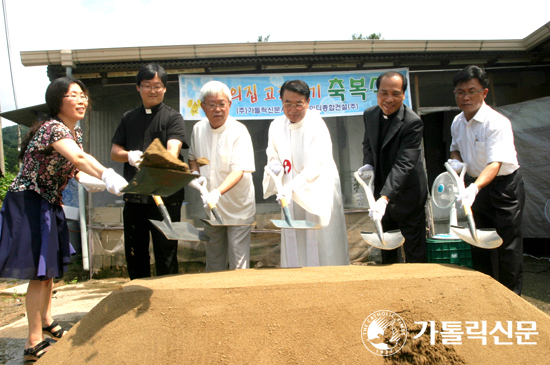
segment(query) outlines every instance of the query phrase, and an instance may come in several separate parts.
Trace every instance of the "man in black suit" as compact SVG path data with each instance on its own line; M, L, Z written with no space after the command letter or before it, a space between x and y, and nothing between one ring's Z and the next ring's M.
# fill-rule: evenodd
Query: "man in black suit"
M405 262L418 263L427 262L426 249L426 228L425 205L427 197L427 183L422 161L421 145L423 133L423 122L410 108L403 104L407 87L407 80L401 73L390 71L380 75L376 82L378 105L367 109L363 115L365 130L363 145L364 165L358 170L364 181L374 177L374 194L377 200L369 212L370 217L381 219L384 231L400 229L404 237ZM397 249L394 250L382 250L382 263L398 263Z

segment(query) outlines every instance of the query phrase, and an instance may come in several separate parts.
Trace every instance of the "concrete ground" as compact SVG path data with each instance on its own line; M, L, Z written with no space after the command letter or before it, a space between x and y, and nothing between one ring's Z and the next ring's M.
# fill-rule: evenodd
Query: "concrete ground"
M73 326L104 298L123 284L129 281L129 279L119 278L114 279L92 280L77 284L66 285L56 288L52 301L52 314L55 320L62 326L67 329ZM23 356L24 346L28 333L27 318L19 315L19 319L0 328L0 364L11 365L17 365L24 364ZM20 310L24 315L24 304ZM22 293L22 287L18 293ZM6 299L6 293L2 296Z

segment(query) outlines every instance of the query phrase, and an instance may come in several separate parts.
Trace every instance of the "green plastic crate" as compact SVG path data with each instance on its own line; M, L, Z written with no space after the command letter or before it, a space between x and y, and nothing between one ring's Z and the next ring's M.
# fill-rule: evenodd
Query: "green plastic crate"
M438 238L438 236L434 236L434 237L427 239L427 257L429 263L439 263L454 264L471 268L473 268L472 256L471 253L471 246L467 243L459 239L454 239Z

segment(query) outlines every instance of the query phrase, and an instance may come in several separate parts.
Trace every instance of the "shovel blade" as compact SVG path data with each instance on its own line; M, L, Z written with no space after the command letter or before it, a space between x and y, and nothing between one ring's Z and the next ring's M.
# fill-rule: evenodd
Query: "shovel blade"
M219 212L216 206L214 206L214 205L210 207L213 217L214 215L215 221L218 223L215 225L220 226L224 226L226 225Z
M385 246L387 245L384 238L384 234L382 224L380 220L378 219L374 219L374 224L377 235L380 242Z
M169 196L179 191L193 179L198 176L185 172L147 166L141 166L139 170L134 177L121 192L144 195L157 195L163 197Z
M402 246L405 240L400 230L391 230L384 233L383 236L383 243L380 239L378 233L372 232L362 231L361 235L364 241L370 245L383 250L391 250Z
M480 242L479 238L477 234L477 231L474 219L470 209L470 213L466 215L468 226L469 231L472 238L476 243L480 244Z
M310 222L303 220L291 220L291 224L290 224L285 220L277 220L271 219L271 221L277 228L284 229L320 229L321 227L320 225L312 222Z
M249 220L241 219L224 219L221 223L219 220L215 219L211 220L205 219L200 219L201 221L209 226L213 226L217 227L222 226L252 226L256 225L256 221L252 222L247 221Z
M451 231L462 240L474 246L486 249L490 249L499 247L503 241L502 239L494 229L477 229L476 234L479 240L475 240L471 233L469 228L458 226L451 225Z
M150 222L160 231L165 235L167 239L175 240L192 241L209 241L209 238L204 232L200 231L189 223L185 222L173 222L171 227L163 221L154 220L150 219Z

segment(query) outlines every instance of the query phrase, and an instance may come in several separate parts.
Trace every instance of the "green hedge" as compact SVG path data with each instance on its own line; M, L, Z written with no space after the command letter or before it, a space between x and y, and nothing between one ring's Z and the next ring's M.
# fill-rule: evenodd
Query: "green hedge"
M0 178L0 206L4 199L7 191L9 187L13 181L16 176L16 174L11 172L6 172L5 177Z

